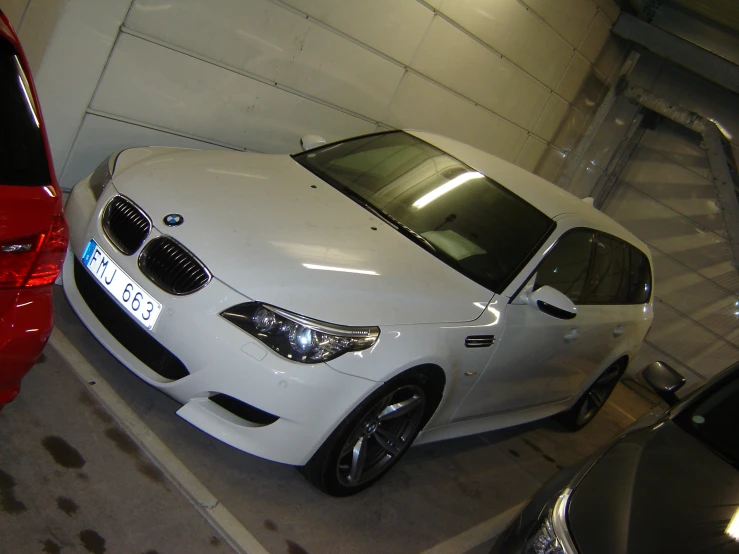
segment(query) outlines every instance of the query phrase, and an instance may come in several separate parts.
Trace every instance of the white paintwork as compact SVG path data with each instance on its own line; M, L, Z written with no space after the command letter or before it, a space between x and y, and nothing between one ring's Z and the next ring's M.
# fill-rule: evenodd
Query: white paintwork
M565 295L549 286L543 286L527 295L528 304L536 307L538 302L543 302L564 311L576 316L577 314L577 308L574 303L570 300Z
M306 135L301 138L301 146L304 151L321 146L326 144L327 142L324 138L319 135Z
M66 206L71 229L70 250L64 272L64 288L74 309L102 344L141 378L184 404L177 414L232 446L266 458L296 465L304 464L352 409L388 379L422 364L435 364L446 373L444 398L419 439L420 443L518 424L567 409L607 366L624 356L633 356L652 319L652 306L578 306L575 319L561 320L542 313L527 300L535 268L565 230L583 226L603 230L647 251L644 245L614 221L582 201L514 165L459 142L427 132L409 131L497 181L556 220L556 229L503 293L498 295L470 281L285 156L156 148L131 149L119 156L113 181L96 203L86 178L75 187ZM164 306L152 336L182 360L191 374L174 382L163 378L132 356L98 322L78 293L72 269L89 239L93 237L138 284L150 282L138 269L137 257L118 254L102 232L99 213L117 192L129 196L145 210L155 224L150 239L163 233L162 216L174 212L184 215L186 224L165 230L196 254L213 273L213 280L196 294L174 297L151 285L146 289ZM347 353L324 364L304 365L285 359L218 315L225 309L250 300L264 301L313 318L344 325L379 325L381 332L378 342L369 350ZM264 428L240 419L207 400L209 394L223 392L280 418ZM465 338L474 335L495 335L495 345L484 348L465 348Z
M66 166L59 179L60 184L64 189L69 189L93 171L104 157L113 152L144 144L152 146L169 146L183 148L206 149L224 149L221 146L132 123L88 113L84 120Z

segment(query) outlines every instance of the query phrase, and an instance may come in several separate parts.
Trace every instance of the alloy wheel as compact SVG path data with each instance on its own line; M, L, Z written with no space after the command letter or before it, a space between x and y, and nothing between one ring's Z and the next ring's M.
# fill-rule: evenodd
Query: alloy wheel
M344 444L340 453L336 469L339 482L348 487L357 487L381 474L409 447L422 421L426 405L426 396L422 388L416 385L404 385L388 394L367 411Z
M594 417L609 397L619 378L621 373L621 368L615 364L610 367L599 377L586 394L583 402L578 414L578 423L583 425Z

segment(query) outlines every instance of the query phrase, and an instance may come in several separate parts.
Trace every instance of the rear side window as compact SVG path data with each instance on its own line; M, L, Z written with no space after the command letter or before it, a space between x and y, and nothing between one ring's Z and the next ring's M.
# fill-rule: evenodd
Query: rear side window
M537 269L536 288L546 285L550 286L561 292L577 305L606 305L643 304L649 301L651 290L651 272L648 259L641 251L617 238L587 229L577 229L565 233L558 241Z
M630 258L629 289L629 303L638 304L647 303L650 299L652 283L652 278L650 266L648 259L645 254L633 247L629 246Z
M628 295L629 255L626 244L619 240L597 233L594 245L594 256L592 269L590 274L587 300L588 304L628 304Z
M29 83L29 77L24 72L14 47L5 39L0 36L0 185L46 185L50 183L50 175L37 108L34 103Z

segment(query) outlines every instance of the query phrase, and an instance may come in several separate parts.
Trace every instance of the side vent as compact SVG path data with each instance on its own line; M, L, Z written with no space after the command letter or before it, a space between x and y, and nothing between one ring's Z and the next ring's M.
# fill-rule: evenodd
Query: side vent
M465 346L468 348L483 348L493 346L495 339L494 335L476 335L474 336L470 336L465 339Z

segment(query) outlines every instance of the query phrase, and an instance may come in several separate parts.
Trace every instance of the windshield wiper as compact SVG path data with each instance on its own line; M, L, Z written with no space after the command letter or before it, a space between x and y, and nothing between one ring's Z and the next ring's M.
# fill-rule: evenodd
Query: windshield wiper
M380 211L383 217L404 234L416 242L424 246L428 249L434 252L437 252L437 248L430 241L414 230L401 222L397 219L381 210Z
M418 244L435 253L437 252L437 248L430 241L414 230L401 222L397 219L374 205L361 195L352 189L345 185L340 185L338 188L347 196L351 198L381 219L385 220L403 234Z

